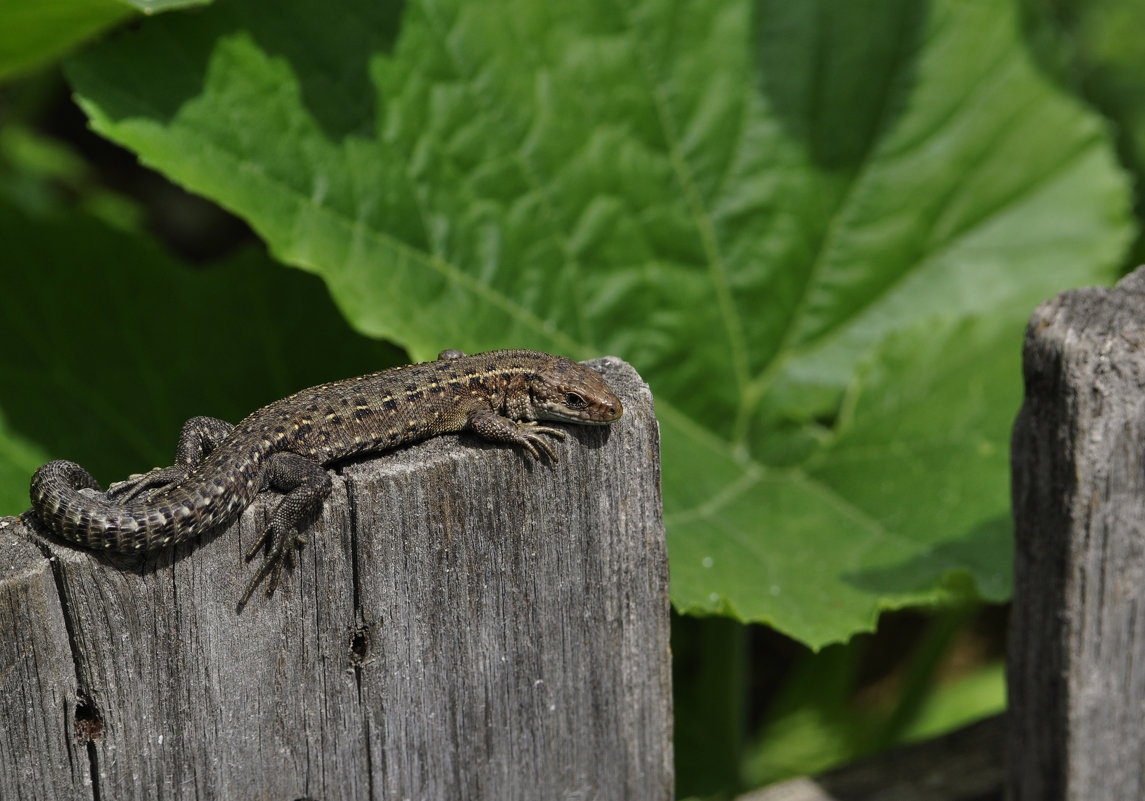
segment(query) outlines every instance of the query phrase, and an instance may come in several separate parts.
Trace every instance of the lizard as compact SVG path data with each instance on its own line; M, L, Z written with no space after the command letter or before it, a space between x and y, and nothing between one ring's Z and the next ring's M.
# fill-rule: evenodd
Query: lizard
M519 348L468 355L456 350L442 351L437 361L400 366L366 375L314 386L264 406L235 425L210 417L191 417L180 430L174 465L131 476L103 492L98 482L78 464L64 460L50 461L35 471L30 484L31 514L62 539L89 549L122 552L150 552L174 546L231 524L261 491L274 490L285 493L270 514L269 523L244 558L250 562L265 547L264 558L236 606L240 613L259 583L269 577L266 594L269 600L277 588L283 564L293 567L293 553L306 543L299 526L319 509L333 486L326 467L357 455L385 451L447 433L470 431L493 442L517 446L534 459L558 460L544 434L562 440L566 433L541 421L604 425L620 419L624 407L599 372L564 357Z

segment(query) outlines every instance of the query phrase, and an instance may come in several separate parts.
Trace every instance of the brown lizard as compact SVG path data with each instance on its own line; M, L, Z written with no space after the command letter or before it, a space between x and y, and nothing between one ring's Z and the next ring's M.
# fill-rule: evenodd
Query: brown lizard
M308 388L259 409L237 425L209 417L191 418L182 427L173 466L134 476L103 493L94 478L75 462L53 460L36 471L31 480L32 513L60 537L93 550L148 551L169 547L233 522L261 491L272 488L285 494L270 516L270 523L247 555L248 561L265 545L266 557L238 603L240 610L262 579L269 575L268 598L276 591L283 562L293 564L293 552L304 544L298 528L325 500L333 484L324 467L352 456L390 449L445 433L468 430L493 441L519 446L534 458L557 458L545 435L563 439L564 431L541 424L540 420L604 425L622 417L622 404L598 373L566 358L529 350L503 350L468 356L456 351L443 351L438 361L401 367Z

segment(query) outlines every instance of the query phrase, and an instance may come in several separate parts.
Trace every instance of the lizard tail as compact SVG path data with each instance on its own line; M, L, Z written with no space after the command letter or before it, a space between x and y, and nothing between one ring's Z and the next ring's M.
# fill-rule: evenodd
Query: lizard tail
M129 506L117 505L107 500L98 482L81 465L65 460L56 460L43 465L31 477L30 498L38 518L62 538L87 548L103 550L128 551L151 549L176 541L180 521L177 513L135 505Z

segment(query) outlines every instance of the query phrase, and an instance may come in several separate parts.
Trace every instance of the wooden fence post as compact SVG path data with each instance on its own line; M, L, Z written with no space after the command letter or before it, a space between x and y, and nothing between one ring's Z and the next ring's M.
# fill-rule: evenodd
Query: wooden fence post
M1024 350L1025 399L1013 430L1012 488L1016 535L1014 602L1009 644L1009 789L1011 801L1106 800L1145 798L1145 267L1115 286L1068 292L1039 306L1028 325Z
M673 790L667 555L661 518L658 432L648 388L627 364L609 358L595 362L625 404L625 416L610 428L570 427L555 466L468 437L446 437L344 468L297 564L272 602L257 596L239 616L234 605L253 568L241 558L268 513L262 501L211 542L181 548L139 564L35 539L19 523L0 530L0 799L442 799L621 799L671 801Z

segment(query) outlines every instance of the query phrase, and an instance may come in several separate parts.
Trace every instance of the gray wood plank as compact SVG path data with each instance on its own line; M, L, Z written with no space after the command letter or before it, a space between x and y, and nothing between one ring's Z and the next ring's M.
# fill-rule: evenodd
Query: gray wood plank
M89 799L93 797L85 743L75 732L86 727L68 636L51 566L37 546L8 527L0 529L0 723L0 798L33 801L40 799Z
M1025 399L1013 430L1012 487L1016 534L1015 583L1008 669L1010 708L1010 793L1015 801L1070 799L1137 799L1145 796L1145 382L1145 270L1140 269L1113 289L1096 288L1068 292L1039 306L1028 325L1024 350Z
M210 541L137 563L50 544L59 561L60 606L70 621L73 646L66 666L93 704L101 734L83 754L103 798L531 799L536 798L671 799L672 771L667 566L659 497L658 431L648 390L631 368L615 359L597 362L626 406L624 419L607 429L572 427L555 466L465 436L447 437L343 468L295 569L271 603L257 598L238 616L233 606L253 568L241 559L268 511L262 501L247 511L238 525Z

